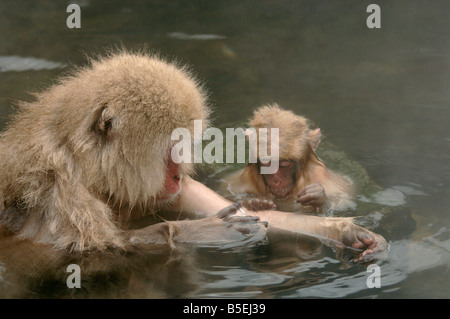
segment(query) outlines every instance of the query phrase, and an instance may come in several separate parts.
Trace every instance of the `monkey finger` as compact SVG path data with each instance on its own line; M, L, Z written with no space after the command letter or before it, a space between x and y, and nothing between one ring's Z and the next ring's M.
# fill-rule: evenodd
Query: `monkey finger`
M276 209L276 206L272 200L264 200L263 199L262 204L259 208L261 209L259 210L265 210Z
M247 220L244 221L256 222L260 221L260 220L259 216L246 216Z
M378 245L378 242L372 237L368 234L363 232L359 232L357 236L358 240L360 240L363 245L369 249L373 250L373 249L377 248ZM379 246L380 250L382 250L381 246L380 248Z
M379 240L375 239L371 245L369 245L369 249L371 249L376 253L382 252L386 252L388 250L389 246L385 239L384 238L380 238Z
M245 227L236 227L236 230L242 233L243 234L248 234L252 231L249 228Z
M304 196L299 196L296 201L296 202L301 203L302 203L302 204L310 199L310 196L308 195L302 195Z
M276 209L276 206L273 201L269 200L254 199L250 199L246 204L246 208L253 211L266 210Z
M323 202L319 200L312 200L308 201L308 202L304 204L304 206L308 206L319 207L323 204Z
M374 251L369 249L368 249L363 252L357 257L359 262L363 261L365 262L370 261L374 259Z
M357 241L359 242L356 242L351 245L353 247L351 248L360 249L364 249L362 248L367 247L364 243Z
M275 203L273 201L269 200L267 204L266 209L270 209L275 210L277 207Z
M297 194L297 196L298 198L302 196L306 193L306 187L303 187Z
M388 246L384 239L384 238L371 237L370 234L363 233L359 233L357 237L361 240L361 244L366 248L358 257L351 261L359 262L363 262L362 261L366 262L371 261L375 258L374 255L386 250Z
M368 246L369 246L369 247L374 245L374 241L373 238L367 237L368 238L363 238L361 239L364 244Z
M351 262L357 263L368 262L372 261L375 258L371 255L364 255L360 254L360 255L351 260Z
M257 211L258 210L256 206L258 201L257 199L252 199L248 201L247 202L245 206L250 210L255 211Z
M305 206L313 206L318 207L324 204L324 198L315 194L309 194L311 195L306 195L303 197L297 200L297 203L300 203Z
M235 229L243 234L248 235L246 234L256 233L260 230L260 226L257 224L253 225L249 227L241 226L239 226L235 227Z
M369 255L374 254L374 251L370 249L367 249L360 255L365 256Z
M259 217L257 216L228 216L224 218L224 220L239 223L246 223L250 222L255 223L259 221Z
M315 201L317 199L314 195L310 194L307 194L301 197L296 200L297 203L301 203L303 205L308 206L308 203L311 202Z
M230 215L235 214L237 210L241 207L239 203L235 203L231 205L226 207L219 211L216 215L219 219L222 219Z
M311 194L315 196L323 198L326 195L324 190L322 186L319 184L315 184L315 185L308 188L306 193L309 194Z

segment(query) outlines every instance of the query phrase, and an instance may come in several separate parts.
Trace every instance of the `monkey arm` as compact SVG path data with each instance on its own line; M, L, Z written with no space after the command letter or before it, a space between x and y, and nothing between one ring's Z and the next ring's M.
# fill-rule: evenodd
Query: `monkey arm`
M236 210L240 208L240 205L232 203L219 195L204 185L190 178L184 178L181 191L171 209L194 215L194 220L180 220L163 222L145 227L140 229L126 230L124 234L126 242L132 245L146 244L159 245L166 245L173 248L177 243L192 243L197 245L220 246L227 244L259 241L265 238L267 223L260 223L258 217L248 216L236 216Z
M224 198L203 184L188 177L186 177L183 183L181 192L177 202L175 205L179 210L184 212L194 214L198 217L212 216L221 210L233 204L234 203Z
M342 218L322 217L266 210L254 212L250 210L249 215L258 217L263 221L267 221L271 227L277 228L286 231L309 235L321 239L326 243L339 248L348 248L352 250L361 252L353 261L361 261L370 259L372 254L384 252L388 250L388 244L383 237L353 223L352 218Z
M76 178L72 180L61 174L57 177L57 182L53 190L50 203L47 207L46 213L53 218L47 220L47 223L55 222L58 226L57 231L58 241L63 243L66 237L74 241L76 244L75 248L81 250L88 248L103 248L110 245L117 246L122 246L122 242L118 236L118 230L111 217L112 213L108 205L99 200L88 191Z
M193 220L186 220L168 221L149 226L139 229L125 231L125 236L126 242L132 245L140 244L165 245L174 248L175 244L182 243L223 247L223 245L255 242L259 242L265 238L267 225L264 223L259 223L259 217L254 217L234 216L236 211L241 206L238 204L234 204L225 207L215 214L204 218Z
M286 231L304 234L319 238L331 243L339 247L346 247L363 252L354 261L363 260L366 256L386 250L388 245L386 241L383 237L353 223L351 218L340 218L322 217L269 210L259 211L252 211L246 210L247 215L259 217L261 221L269 222L269 227L277 228ZM232 204L232 203L204 185L190 178L185 181L178 203L180 209L201 216L210 216Z
M233 204L220 196L216 193L204 185L188 177L184 177L181 190L176 202L172 205L171 209L181 211L188 214L193 214L196 218L201 217L212 216L221 210ZM132 244L143 244L168 245L172 247L177 240L175 235L181 233L180 230L186 228L186 221L177 221L173 222L166 222L153 225L140 229L124 231L126 240Z
M294 213L267 210L262 211L249 211L248 214L254 216L258 216L262 220L268 221L271 227L277 228L282 230L330 239L338 240L339 236L339 230L336 224L337 221L343 221L349 219L341 218L335 218L321 217L309 215L305 215Z

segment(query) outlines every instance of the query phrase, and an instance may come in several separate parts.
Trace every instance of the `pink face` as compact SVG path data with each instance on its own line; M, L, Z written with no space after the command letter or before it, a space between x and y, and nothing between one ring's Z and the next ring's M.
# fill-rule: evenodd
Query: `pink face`
M158 194L157 198L161 200L169 199L179 193L181 189L181 175L179 165L173 162L169 155L167 164L165 180L165 184L163 190Z
M281 198L285 197L293 191L295 184L296 170L297 172L298 166L295 161L285 160L279 160L279 168L277 172L273 174L262 174L265 183L269 191L274 195ZM268 163L260 163L261 166L270 166L270 162Z

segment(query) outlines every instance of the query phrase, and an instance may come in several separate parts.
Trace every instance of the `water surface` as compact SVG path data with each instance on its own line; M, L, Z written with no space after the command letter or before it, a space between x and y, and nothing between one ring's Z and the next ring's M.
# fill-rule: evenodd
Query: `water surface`
M0 260L0 296L29 297L196 297L290 298L313 297L338 298L448 298L450 235L449 209L450 199L450 26L448 1L377 1L381 8L382 29L371 30L366 27L366 8L370 1L197 1L141 1L131 2L83 0L80 4L82 12L82 29L66 28L66 3L59 1L5 1L0 4L0 123L2 127L18 99L31 100L27 92L44 89L73 65L86 63L85 54L100 52L107 47L147 48L190 65L208 89L214 110L214 125L234 127L244 124L254 108L262 104L275 102L311 119L320 126L329 144L346 154L347 158L355 163L355 172L363 171L378 188L359 189L356 211L345 212L346 216L366 215L365 225L385 235L392 247L387 259L377 261L381 268L381 288L368 289L366 266L348 263L334 250L311 238L273 233L265 244L237 249L196 249L189 255L174 256L166 252L142 256L103 257L107 270L94 270L82 291L75 294L61 284L68 259L49 252L32 252L22 247L24 256L7 254L5 245ZM212 188L217 188L221 176L209 171L200 176ZM26 268L19 263L25 256L31 260ZM339 163L329 156L329 164L339 169Z

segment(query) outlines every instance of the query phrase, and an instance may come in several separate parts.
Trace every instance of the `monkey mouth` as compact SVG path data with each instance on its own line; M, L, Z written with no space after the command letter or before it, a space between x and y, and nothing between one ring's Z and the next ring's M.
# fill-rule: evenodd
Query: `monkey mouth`
M163 188L160 191L157 196L157 200L169 200L173 198L181 192L181 184L182 176L179 165L175 163L169 158L167 162L167 166L165 180Z
M161 200L165 200L170 199L178 195L181 191L181 181L182 177L180 174L176 174L166 179L166 181L163 190L157 195L157 199Z

